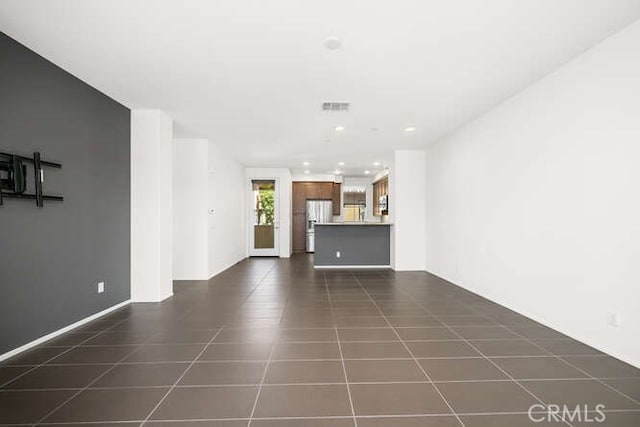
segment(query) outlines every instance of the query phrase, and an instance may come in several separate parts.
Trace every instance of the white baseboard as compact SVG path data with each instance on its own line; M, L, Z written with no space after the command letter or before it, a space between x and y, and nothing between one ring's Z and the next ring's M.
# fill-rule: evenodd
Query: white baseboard
M139 299L133 298L129 300L129 302L134 303L160 303L172 297L173 297L174 293L170 291L170 293L161 296L156 299L149 299L145 298L143 299Z
M440 272L425 270L425 272L445 280L465 290L484 298L531 319L545 326L555 330L573 339L596 349L603 353L613 357L637 368L640 368L640 360L607 348L600 343L598 343L580 333L562 328L536 314L523 310L513 304L487 292L483 292L469 288L461 284L457 281Z
M55 331L17 348L6 353L0 355L0 362L32 348L56 337L60 335L92 321L107 314L125 306L131 303L131 300L126 300L104 310L83 319L56 331Z
M315 265L313 269L391 269L391 265Z
M210 277L204 280L210 280L214 277L227 270L242 262L243 261L249 257L245 256L241 256L243 257L239 257L234 261L232 261L226 264L223 264L223 266L214 271L209 273Z

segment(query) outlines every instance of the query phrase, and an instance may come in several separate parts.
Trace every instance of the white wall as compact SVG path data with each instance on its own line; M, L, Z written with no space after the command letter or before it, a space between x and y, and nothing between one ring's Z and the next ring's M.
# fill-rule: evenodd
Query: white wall
M173 143L173 197L174 201L173 210L173 234L174 238L173 267L173 280L205 280L209 278L209 240L207 231L209 226L209 142L205 139L175 139Z
M291 227L292 201L291 197L292 189L292 176L290 170L286 168L245 168L245 200L249 200L252 196L251 187L251 179L277 179L278 183L277 191L278 195L279 227L279 256L282 258L288 258L291 254ZM248 211L249 207L245 208L244 222L248 225L249 218ZM245 248L247 256L249 251L248 234L245 240Z
M208 155L209 189L208 239L209 243L209 278L228 268L246 257L246 247L245 194L244 166L221 150L218 145L210 142Z
M131 301L160 301L172 295L172 242L173 238L172 199L172 141L173 137L172 120L169 116L159 110L132 110L131 116Z
M393 240L393 263L395 270L425 270L425 255L426 245L424 239L416 236L425 236L426 225L424 216L426 196L424 189L425 175L425 152L421 150L396 150L393 167L389 175L389 212L390 220L393 224L392 228Z
M554 73L428 150L427 157L427 269L432 272L631 363L640 366L640 271L640 165L640 26L637 22L579 57ZM607 312L620 313L622 323L616 328L607 325Z
M175 139L174 147L174 280L206 280L245 258L246 225L244 219L244 167L238 162L228 156L215 144L205 139Z
M333 174L292 174L292 182L304 182L308 181L313 182L340 182L336 178L340 177Z

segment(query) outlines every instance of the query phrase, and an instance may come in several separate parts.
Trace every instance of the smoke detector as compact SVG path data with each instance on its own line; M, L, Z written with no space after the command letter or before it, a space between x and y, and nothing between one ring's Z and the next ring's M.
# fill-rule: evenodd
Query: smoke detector
M335 112L345 112L349 111L350 106L350 102L323 102L322 105L322 111Z
M336 50L340 48L342 45L342 41L338 38L334 36L330 36L332 37L327 37L324 41L324 45L326 49L332 50Z

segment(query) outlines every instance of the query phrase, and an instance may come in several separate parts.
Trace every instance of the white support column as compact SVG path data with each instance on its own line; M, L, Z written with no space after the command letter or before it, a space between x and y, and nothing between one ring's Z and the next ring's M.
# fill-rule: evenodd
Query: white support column
M425 152L421 150L397 150L395 154L394 163L389 177L390 193L390 219L393 223L393 262L395 270L425 270L426 245L425 241L426 233L425 215L426 201L425 181L426 177L426 161Z
M135 302L155 302L163 300L173 295L172 274L172 221L172 153L173 133L171 117L161 111L155 110L132 110L131 115L131 299Z

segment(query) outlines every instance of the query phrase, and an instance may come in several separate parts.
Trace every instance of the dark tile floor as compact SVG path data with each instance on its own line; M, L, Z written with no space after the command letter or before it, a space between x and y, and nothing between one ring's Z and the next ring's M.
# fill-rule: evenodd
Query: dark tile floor
M207 282L176 282L174 297L160 304L135 304L62 336L0 365L0 424L57 424L189 426L252 427L339 427L480 426L573 425L640 426L640 371L500 306L428 274L384 271L313 271L310 257L299 255L289 260L251 258ZM546 419L541 404L587 405L589 418L597 417L596 404L604 404L606 417L603 423L589 423L583 415L563 424L552 418L536 424L526 414L537 403L536 419Z

